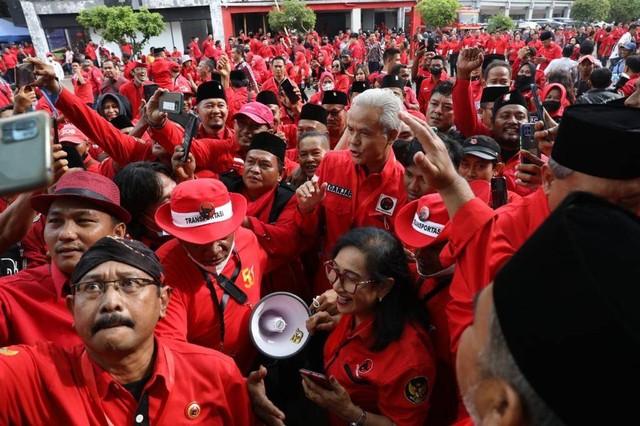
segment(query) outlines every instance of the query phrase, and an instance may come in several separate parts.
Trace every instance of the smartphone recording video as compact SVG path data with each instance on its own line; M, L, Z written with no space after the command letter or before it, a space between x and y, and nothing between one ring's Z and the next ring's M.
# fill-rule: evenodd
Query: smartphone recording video
M17 87L23 87L35 83L34 67L32 63L26 62L17 65L14 70L15 74L15 81Z
M53 179L51 141L51 120L48 114L42 110L0 119L0 195L14 194L48 186ZM29 161L23 161L27 152Z

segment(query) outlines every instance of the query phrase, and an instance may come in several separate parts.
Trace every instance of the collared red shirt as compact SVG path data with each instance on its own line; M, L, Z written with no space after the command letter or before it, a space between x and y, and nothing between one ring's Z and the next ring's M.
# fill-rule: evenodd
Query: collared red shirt
M207 286L203 273L190 258L178 240L174 239L166 243L157 250L157 254L166 270L166 284L174 289L165 317L157 323L156 330L158 336L184 341L222 351L233 358L243 373L248 373L257 352L249 334L249 321L252 308L260 299L261 280L267 264L267 255L260 246L253 232L240 226L235 232L235 250L239 253L230 258L223 271L224 277L231 278L236 268L240 268L234 284L247 295L247 301L242 305L231 297L226 298L224 292L211 276L211 281L216 291L215 302ZM220 312L220 302L224 305L222 322ZM224 331L224 338L222 342L221 336Z
M53 264L26 269L17 274L0 278L0 346L15 344L25 344L32 345L42 341L51 341L64 347L68 347L82 342L72 325L73 319L65 304L65 298L69 290L68 277Z
M55 423L69 425L134 425L148 420L150 425L185 425L202 424L251 425L252 417L248 396L243 378L231 359L215 351L185 343L156 339L156 355L152 374L144 387L142 401L148 399L148 407L138 403L127 390L89 356L83 343L66 349L49 342L40 342L34 346L13 346L0 349L0 398L4 408L0 412L0 424L25 425Z
M372 226L393 232L394 217L407 200L403 180L404 168L396 159L392 150L381 172L367 175L363 167L354 164L350 151L344 150L327 152L316 173L319 178L318 184L327 183L327 192L320 208L315 210L314 214L302 214L297 210L297 220L305 235L317 235L321 214L324 218L326 228L323 235L323 243L322 260L327 260L333 246L342 235L351 229L364 226ZM317 295L331 287L324 275L323 268L319 268L314 290Z
M347 391L353 403L368 412L383 415L399 425L424 425L429 412L431 393L435 378L435 363L429 338L426 331L416 324L407 323L399 340L392 342L382 351L375 352L370 349L375 340L374 314L357 326L354 326L354 317L346 313L329 336L324 347L324 361L327 378L333 376ZM345 421L330 414L330 425L344 425Z

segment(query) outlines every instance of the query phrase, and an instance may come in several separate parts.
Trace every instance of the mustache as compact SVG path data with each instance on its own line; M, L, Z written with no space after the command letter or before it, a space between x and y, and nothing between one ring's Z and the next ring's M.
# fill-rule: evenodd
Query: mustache
M135 323L131 319L124 317L120 315L112 315L110 316L101 317L92 327L91 330L92 335L103 329L112 327L117 326L125 326L131 328L135 328Z

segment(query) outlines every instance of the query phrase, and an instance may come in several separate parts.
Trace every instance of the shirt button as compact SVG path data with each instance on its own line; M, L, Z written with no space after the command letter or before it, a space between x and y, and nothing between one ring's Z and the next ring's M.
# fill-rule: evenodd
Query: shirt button
M144 419L144 416L142 414L138 414L135 419L136 423L142 423Z

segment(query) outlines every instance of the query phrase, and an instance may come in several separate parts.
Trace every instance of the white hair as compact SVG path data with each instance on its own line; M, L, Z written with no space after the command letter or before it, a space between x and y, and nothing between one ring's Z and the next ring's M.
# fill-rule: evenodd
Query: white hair
M393 92L387 89L369 89L361 93L353 100L352 107L359 106L371 108L376 108L380 110L378 121L383 128L384 133L388 135L391 130L399 130L401 126L401 121L397 114L404 109L402 103Z

